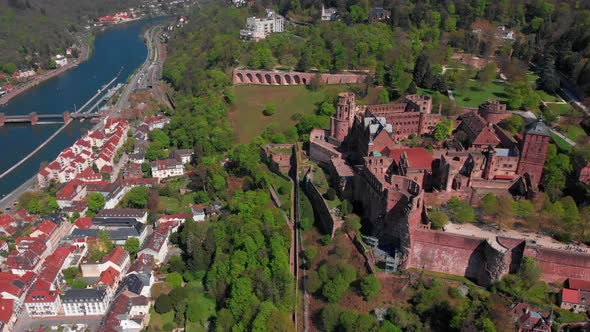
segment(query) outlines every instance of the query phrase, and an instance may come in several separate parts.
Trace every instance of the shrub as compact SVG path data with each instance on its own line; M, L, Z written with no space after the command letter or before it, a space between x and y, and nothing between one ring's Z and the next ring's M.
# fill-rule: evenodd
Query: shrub
M306 231L312 228L313 226L313 220L305 217L300 220L300 228L302 231Z
M296 121L298 121L302 119L303 117L304 116L300 113L295 113L291 116L291 120Z
M325 195L325 196L327 200L332 201L336 198L336 192L333 188L329 188Z
M374 296L378 294L381 288L381 285L379 281L375 276L376 275L372 274L362 279L361 284L361 293L365 299L365 300L369 300L373 298Z
M332 239L332 238L330 234L327 234L322 236L321 240L324 245L327 245L331 243Z
M156 300L154 306L155 311L160 314L163 314L168 312L172 310L172 302L169 295L165 294L161 294Z
M276 110L276 107L272 104L268 104L264 110L263 111L263 115L267 116L271 116L275 114Z

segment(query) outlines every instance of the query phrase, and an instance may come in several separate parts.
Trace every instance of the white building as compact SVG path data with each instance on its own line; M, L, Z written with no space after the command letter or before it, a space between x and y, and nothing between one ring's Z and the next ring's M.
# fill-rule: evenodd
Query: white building
M108 308L110 299L105 289L68 289L62 297L62 302L64 310L66 316L79 316L102 315L106 313Z
M327 9L322 5L321 17L321 21L335 21L337 17L337 9L332 7Z
M153 256L156 263L162 263L164 262L168 252L168 230L161 227L149 235L144 245L142 250L138 252L138 255L144 254Z
M175 159L169 159L165 160L158 160L154 161L151 165L152 177L160 179L177 176L181 176L184 174L185 168L182 162Z
M61 308L61 303L58 290L33 289L28 295L24 302L27 312L30 317L35 317L56 316Z
M258 40L265 39L269 34L277 32L284 32L284 27L285 19L271 10L267 8L267 14L266 18L249 17L247 20L246 29L240 30L240 36L244 39L257 41Z
M61 54L57 54L55 58L56 65L59 67L61 67L67 65L68 62L67 57Z

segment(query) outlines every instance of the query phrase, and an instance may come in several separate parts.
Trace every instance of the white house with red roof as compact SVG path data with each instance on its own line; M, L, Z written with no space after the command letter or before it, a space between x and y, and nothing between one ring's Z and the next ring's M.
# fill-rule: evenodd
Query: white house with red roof
M91 277L100 277L101 273L105 271L110 267L114 268L117 272L124 273L129 268L130 262L130 256L124 249L120 247L116 247L110 254L106 256L99 262L83 262L81 265L82 274L84 278Z
M182 162L175 159L167 159L165 160L158 160L154 161L151 165L152 177L160 179L168 178L169 177L182 176L185 171L185 167Z
M146 117L144 120L144 124L148 126L150 132L156 129L163 129L166 124L170 123L170 119L163 115L155 115L157 116Z
M121 279L122 274L111 266L109 266L106 270L101 273L97 282L97 286L102 289L106 290L109 297L113 297L114 296L118 286Z
M168 250L168 245L169 229L165 227L159 227L149 235L144 244L142 250L138 252L138 255L144 254L153 256L156 263L162 263L165 261Z
M32 317L37 317L56 316L62 307L59 295L59 291L50 289L50 284L43 280L37 280L32 289L28 294L24 302L25 307L29 316Z
M9 236L13 235L16 231L17 222L15 218L13 216L6 214L2 214L4 215L0 215L0 234L7 236Z
M197 222L202 221L204 221L206 216L205 210L205 206L201 204L196 204L192 206L191 205L191 210L193 218L193 220Z
M56 193L56 197L57 203L62 209L64 208L73 206L73 202L85 198L87 194L86 189L86 184L80 180L74 179L69 182Z
M566 285L568 287L564 287L559 294L559 298L560 308L567 310L571 310L578 313L581 312L586 312L590 304L590 281L584 280L568 278Z

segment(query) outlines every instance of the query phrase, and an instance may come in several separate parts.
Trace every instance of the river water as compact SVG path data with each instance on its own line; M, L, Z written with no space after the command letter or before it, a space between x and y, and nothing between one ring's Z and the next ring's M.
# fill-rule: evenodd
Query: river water
M57 77L51 79L17 96L0 108L0 112L10 115L28 114L34 112L41 114L56 114L66 111L73 112L75 106L80 107L96 93L98 89L108 82L123 68L120 76L113 86L124 81L145 61L148 49L141 38L145 29L156 22L156 20L147 19L114 27L96 35L95 42L91 56L87 61ZM0 128L0 174L27 155L58 129L62 124L32 126L28 124L8 124ZM53 160L61 151L83 135L93 125L88 121L82 122L74 121L69 126L33 157L5 177L0 180L0 198L37 173L42 162Z

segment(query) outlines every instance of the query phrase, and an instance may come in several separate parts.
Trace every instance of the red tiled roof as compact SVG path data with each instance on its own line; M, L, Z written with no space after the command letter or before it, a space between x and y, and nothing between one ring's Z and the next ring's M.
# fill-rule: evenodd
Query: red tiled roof
M59 294L57 291L53 291L48 289L45 289L46 285L40 285L44 283L41 281L37 281L25 299L25 303L41 303L54 302Z
M389 157L395 160L398 165L404 153L407 158L408 164L408 169L422 169L431 170L434 158L427 150L421 147L415 148L394 149L389 152Z
M54 223L48 220L46 220L37 226L35 230L41 231L41 232L50 236L57 228L57 225Z
M579 290L590 291L590 281L578 279L574 279L570 278L568 280L568 284L570 289L575 289Z
M102 262L106 262L109 261L121 267L121 263L122 265L126 255L126 251L124 249L120 247L116 247L110 254L104 257Z
M0 298L0 321L4 323L5 324L7 324L10 319L13 315L14 301L13 299L8 299Z
M65 186L56 193L56 198L59 200L69 200L73 199L78 191L79 190L76 190L78 186L82 185L82 181L75 179L66 184Z
M119 272L112 267L110 267L104 271L100 274L100 277L98 283L102 284L107 285L110 287L113 287L117 278L119 274Z
M575 303L579 303L579 297L580 291L578 290L564 288L563 290L562 288L562 302Z
M7 214L2 214L4 215L0 215L0 226L8 225L14 222L15 222L15 220L12 216Z
M90 217L80 217L74 222L74 226L81 229L87 229L91 228L92 224L92 218Z

